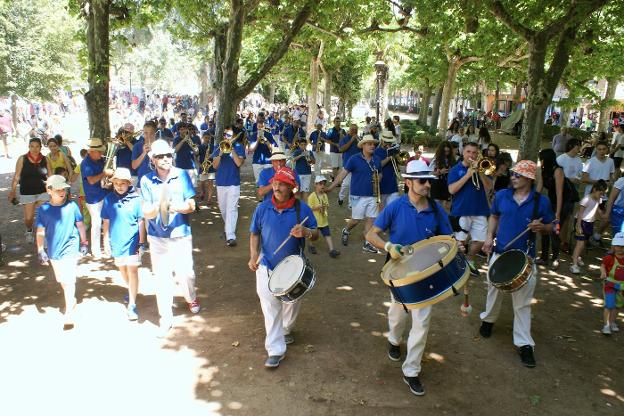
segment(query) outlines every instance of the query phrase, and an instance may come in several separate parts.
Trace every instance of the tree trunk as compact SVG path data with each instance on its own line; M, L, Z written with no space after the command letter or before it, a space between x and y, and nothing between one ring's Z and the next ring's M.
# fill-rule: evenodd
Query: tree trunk
M18 125L17 102L17 95L12 93L11 98L11 112L12 122L15 129L16 129L13 133L14 138L18 138L19 134L17 129Z
M522 85L518 82L515 86L515 92L513 98L513 106L512 111L519 109L521 101Z
M384 122L388 116L388 112L389 82L389 68L386 66L383 76L381 80L380 91L380 120L377 121L383 126Z
M600 103L600 111L599 122L597 130L599 132L607 132L608 123L610 116L610 111L612 107L612 102L615 96L617 85L619 80L615 77L607 77L607 85L604 99Z
M316 120L318 111L317 103L319 80L319 55L315 56L312 56L310 60L310 85L307 104L308 106L308 116L306 130L307 132L311 132L313 130L313 126ZM322 45L320 49L322 50Z
M492 110L492 114L497 113L499 110L499 106L500 86L500 82L498 81L497 80L496 85L494 100Z
M270 104L274 104L275 102L275 97L277 86L274 82L271 82L269 85L269 94L268 101Z
M420 105L420 109L418 121L418 124L423 127L427 127L427 120L429 105L432 93L432 89L431 85L427 81L424 91L422 95L422 99Z
M461 64L459 57L453 56L448 63L447 76L443 89L442 100L440 112L440 116L438 126L438 134L440 137L444 137L448 128L450 103L457 73Z
M437 91L432 108L432 112L431 119L429 126L431 127L435 127L438 125L440 110L444 87L440 87ZM425 109L425 114L428 114L428 109Z
M209 91L211 89L209 81L209 65L207 61L203 60L200 65L199 78L200 82L201 90L199 98L199 103L201 108L205 108L208 104Z
M325 113L325 120L330 121L332 116L331 114L332 110L331 100L332 82L332 76L331 72L325 71L324 74L324 90L323 105Z
M109 13L110 5L109 0L91 0L86 11L87 33L86 31L88 59L87 78L89 89L84 96L88 113L90 137L99 138L106 142L110 136L109 107Z

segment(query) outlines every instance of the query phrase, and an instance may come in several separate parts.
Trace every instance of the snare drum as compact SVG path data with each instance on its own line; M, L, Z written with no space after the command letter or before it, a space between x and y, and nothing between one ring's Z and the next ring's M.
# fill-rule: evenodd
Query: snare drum
M528 257L524 251L513 249L505 252L496 257L489 267L487 277L489 282L498 289L504 292L515 292L525 285L529 280L533 274L533 261Z
M470 272L464 257L459 251L459 244L455 239L449 236L435 236L411 245L414 252L398 260L389 260L382 269L381 274L383 282L390 288L394 301L402 304L409 309L417 309L437 303L452 295L456 295L469 278Z
M303 256L297 255L290 255L281 260L270 275L268 284L269 290L274 296L284 303L294 303L300 299L314 286L316 279L316 274L311 264Z

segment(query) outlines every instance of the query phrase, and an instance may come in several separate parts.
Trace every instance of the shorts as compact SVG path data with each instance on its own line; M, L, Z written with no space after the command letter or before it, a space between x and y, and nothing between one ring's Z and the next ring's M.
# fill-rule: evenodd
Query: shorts
M613 309L620 308L624 307L624 295L622 291L616 291L613 289L609 291L606 291L607 288L605 286L604 297L604 307L607 309Z
M32 204L38 202L47 202L49 199L49 195L46 193L40 193L42 194L30 195L19 195L19 204L22 205Z
M184 169L188 174L191 180L193 187L195 187L197 183L198 174L196 170L194 169Z
M367 218L376 218L378 214L378 206L376 202L376 198L371 196L356 196L350 195L350 204L352 208L352 219L359 220Z
M581 230L577 230L576 227L576 221L575 224L575 239L578 241L586 241L593 235L594 223L592 222L587 222L582 220L581 223Z
M326 227L319 227L318 229L323 237L327 237L330 236L330 230L329 226L324 226Z
M338 153L330 153L329 155L329 159L331 168L338 168L342 167L342 154Z
M67 284L76 284L77 262L78 258L73 256L69 256L64 258L55 260L50 258L50 262L54 271L55 278L58 283Z
M137 266L137 267L141 265L141 258L139 254L123 256L118 257L114 257L114 262L117 267L126 266Z
M302 192L308 193L310 192L311 174L307 174L309 175L299 175L301 185L299 191Z
M211 173L204 174L200 174L199 177L199 182L204 182L210 180L214 180L215 178L215 172L209 172Z
M459 241L466 241L469 233L472 241L483 242L485 241L487 233L488 221L486 216L461 216L459 219L459 225L464 231L455 232L455 238Z

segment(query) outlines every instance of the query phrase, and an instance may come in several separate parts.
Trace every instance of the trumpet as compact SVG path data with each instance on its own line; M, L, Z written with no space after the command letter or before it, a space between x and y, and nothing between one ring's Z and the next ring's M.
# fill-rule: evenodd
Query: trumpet
M232 151L233 146L236 141L239 140L244 133L244 130L240 132L230 140L225 140L227 139L222 140L219 144L220 153L223 154L230 154ZM246 137L243 136L243 145L246 146L247 142Z
M184 137L183 141L186 141L194 155L198 155L199 153L199 146L195 143L192 140L192 136L190 132Z
M480 189L479 178L479 174L481 173L487 176L492 175L496 170L496 165L494 160L487 157L479 156L476 161L472 162L472 166L475 171L472 176L472 180L473 184L478 191Z

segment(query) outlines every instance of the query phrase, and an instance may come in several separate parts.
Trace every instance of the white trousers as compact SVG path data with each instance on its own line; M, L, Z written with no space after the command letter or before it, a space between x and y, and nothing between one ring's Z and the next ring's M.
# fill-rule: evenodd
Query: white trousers
M351 180L351 173L348 173L345 177L341 184L340 190L339 193L339 199L341 200L345 200L349 195L350 186Z
M86 204L86 206L91 218L91 227L90 231L91 247L91 252L94 257L102 257L101 242L101 235L102 227L101 212L103 205L103 199L99 202L94 204Z
M272 166L271 164L252 164L252 166L255 182L257 183L259 175L261 171Z
M192 235L183 237L173 238L164 238L148 236L152 266L152 271L156 280L156 292L157 304L161 322L170 323L173 317L173 299L175 292L175 282L181 289L185 302L190 303L196 299L195 282L195 275L193 266L192 247Z
M285 354L287 348L284 339L284 335L290 333L295 324L300 308L300 301L293 304L288 304L282 303L279 299L272 295L268 288L269 276L268 269L264 266L260 266L256 273L257 293L260 300L261 307L264 317L266 334L265 343L265 348L269 356L281 355Z
M527 283L520 289L511 293L514 314L513 329L513 340L515 346L520 347L527 345L536 346L531 334L531 303L538 279L536 266L534 265L532 275ZM504 292L496 288L488 282L488 290L485 311L480 314L480 319L485 322L494 323L497 319L499 315L503 298ZM491 257L489 265L499 256L495 252Z
M236 239L236 230L238 215L238 203L240 195L240 185L234 185L232 186L217 186L217 196L219 207L225 226L226 240Z
M407 345L407 354L402 367L403 374L407 377L414 377L418 376L421 370L421 363L424 352L427 339L431 316L432 306L411 310L407 314L402 305L398 303L392 302L389 308L388 313L389 332L388 341L392 344L398 346L401 342L408 318L411 314L412 320L412 325L408 336Z

